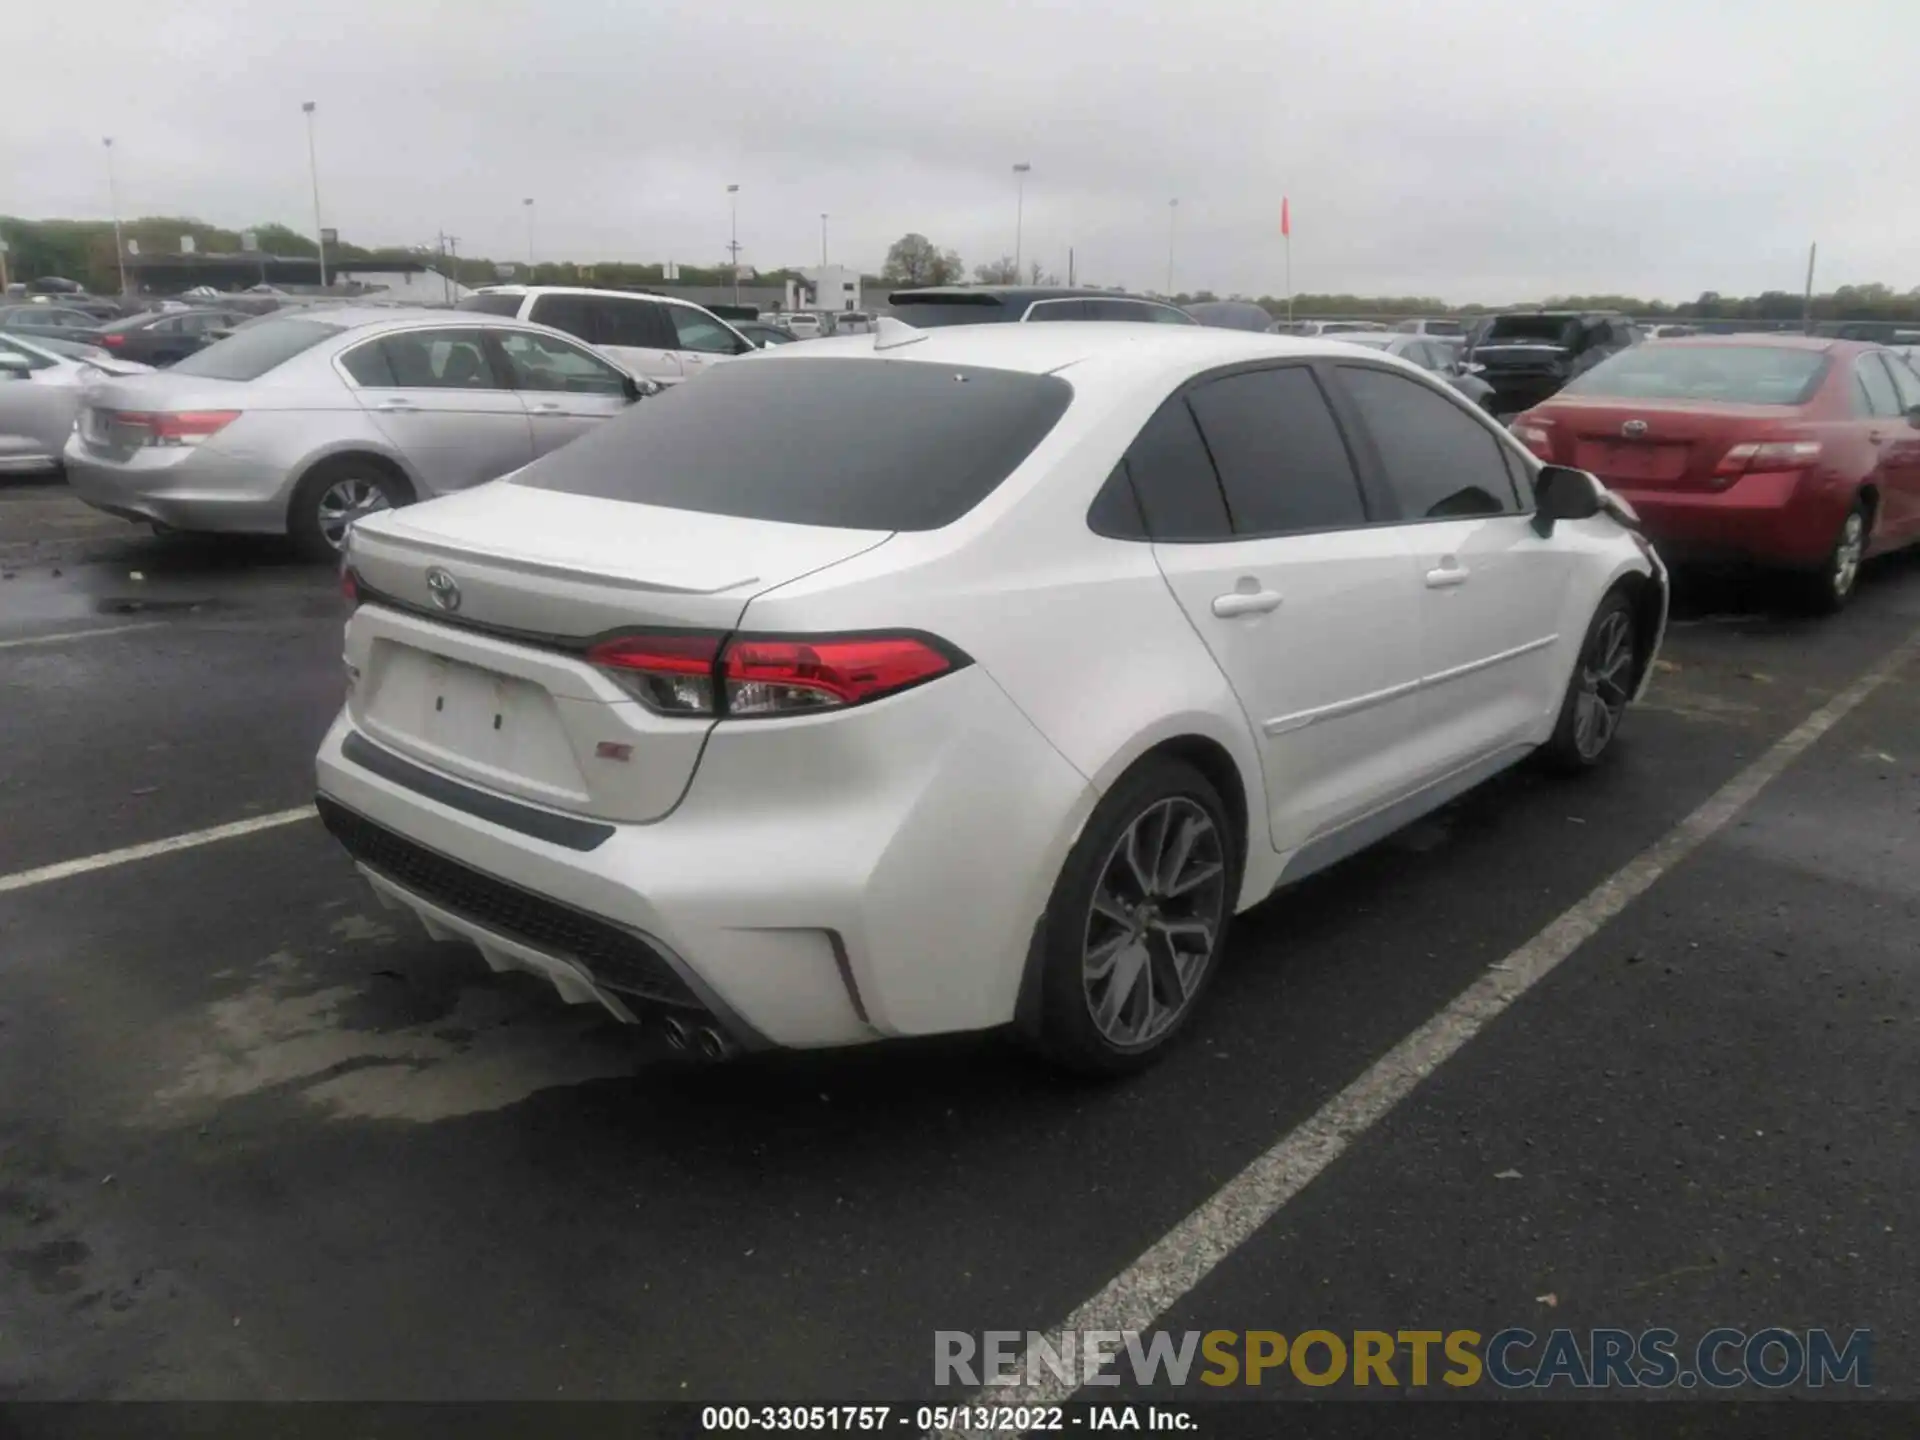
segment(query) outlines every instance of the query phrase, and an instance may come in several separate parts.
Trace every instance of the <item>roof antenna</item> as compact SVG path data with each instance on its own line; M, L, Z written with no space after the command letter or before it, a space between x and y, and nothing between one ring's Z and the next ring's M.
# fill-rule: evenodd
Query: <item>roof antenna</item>
M928 338L927 332L891 316L882 316L876 321L874 351L883 351L916 343Z

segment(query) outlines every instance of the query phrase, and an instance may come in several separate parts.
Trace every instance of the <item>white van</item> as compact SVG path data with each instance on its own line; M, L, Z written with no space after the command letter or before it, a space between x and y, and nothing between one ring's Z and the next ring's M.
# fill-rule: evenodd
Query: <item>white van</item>
M754 353L756 347L729 324L693 302L660 295L564 286L501 285L481 288L458 302L455 309L533 321L567 332L606 353L633 374L671 385L733 357Z

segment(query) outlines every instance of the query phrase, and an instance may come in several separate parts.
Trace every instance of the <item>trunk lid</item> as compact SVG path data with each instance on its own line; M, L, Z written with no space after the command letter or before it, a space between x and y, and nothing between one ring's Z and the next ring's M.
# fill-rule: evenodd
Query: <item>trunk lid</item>
M448 774L553 807L621 822L654 820L672 809L691 780L713 719L655 714L584 657L591 641L613 632L648 629L730 632L754 595L874 548L892 532L799 526L601 499L496 482L456 496L377 516L354 527L349 558L366 600L348 629L348 663L359 671L348 705L355 724L375 742Z
M1803 430L1798 409L1784 406L1561 396L1535 410L1531 419L1548 422L1554 461L1590 471L1612 487L1633 490L1719 490L1725 485L1715 472L1733 447L1748 442L1799 438Z

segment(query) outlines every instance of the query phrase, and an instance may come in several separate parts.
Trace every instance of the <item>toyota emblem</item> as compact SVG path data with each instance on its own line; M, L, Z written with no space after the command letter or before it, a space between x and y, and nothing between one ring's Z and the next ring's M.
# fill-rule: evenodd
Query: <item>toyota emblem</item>
M428 569L424 577L432 602L440 609L447 612L454 612L460 608L462 597L458 583L449 572L437 566Z
M1628 438L1638 438L1645 435L1648 429L1648 423L1641 419L1633 419L1624 423L1621 430L1622 436Z

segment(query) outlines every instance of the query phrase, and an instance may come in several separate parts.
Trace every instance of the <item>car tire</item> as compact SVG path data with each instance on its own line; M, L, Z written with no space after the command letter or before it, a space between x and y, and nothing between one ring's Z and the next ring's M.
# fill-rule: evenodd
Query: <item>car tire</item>
M383 463L365 457L347 456L322 462L304 476L289 507L288 532L300 554L315 561L334 561L339 557L347 528L361 516L410 503L413 497L408 484Z
M1541 757L1549 767L1567 774L1594 770L1610 755L1634 687L1638 643L1631 600L1622 589L1610 590L1597 608L1585 634L1552 735L1542 748Z
M1188 1022L1219 964L1238 891L1241 840L1215 787L1194 766L1158 755L1141 762L1100 799L1062 868L1036 938L1041 1010L1029 1042L1051 1064L1082 1075L1117 1077L1156 1062Z
M1864 501L1856 500L1840 524L1833 547L1817 571L1797 577L1799 607L1808 614L1825 615L1836 613L1845 607L1854 594L1871 531L1871 515Z

